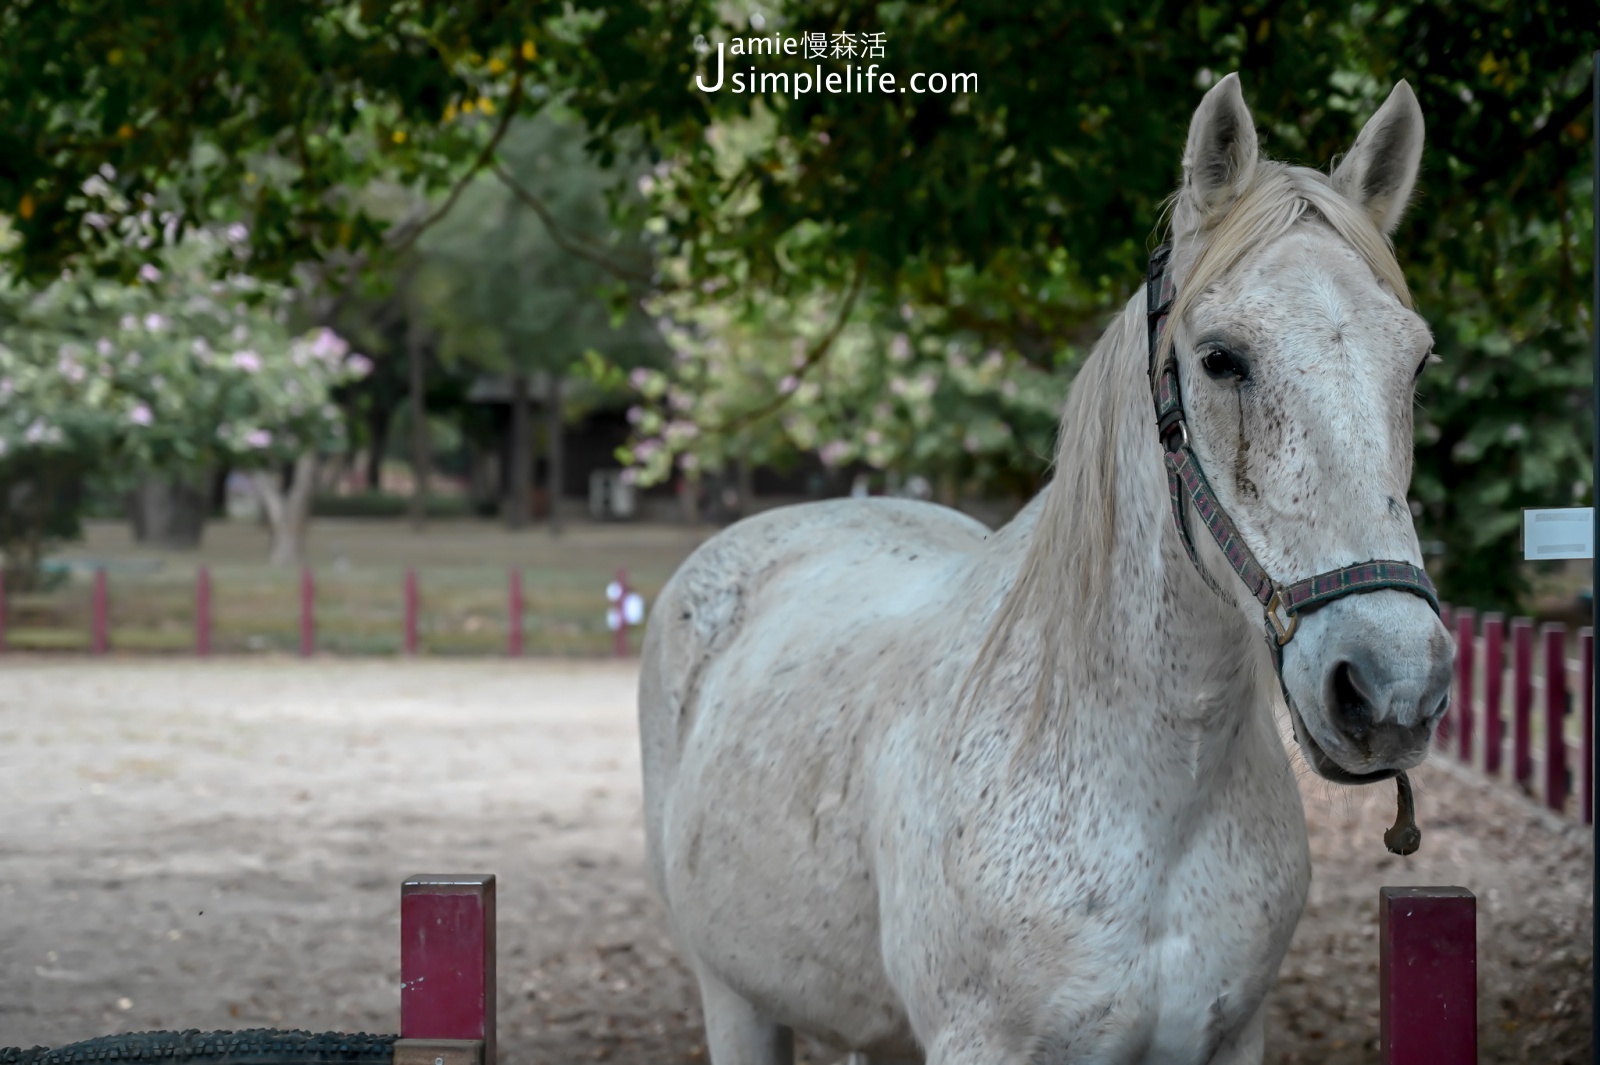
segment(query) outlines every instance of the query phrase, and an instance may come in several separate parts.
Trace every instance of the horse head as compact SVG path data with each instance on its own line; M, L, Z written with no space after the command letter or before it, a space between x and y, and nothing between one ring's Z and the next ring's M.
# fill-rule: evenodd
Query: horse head
M1387 778L1421 763L1448 702L1454 648L1427 585L1407 494L1412 471L1413 407L1417 382L1432 357L1431 331L1414 309L1389 243L1417 180L1424 122L1413 90L1401 81L1330 175L1261 159L1255 127L1233 74L1209 90L1193 116L1184 156L1184 182L1173 203L1170 272L1177 293L1161 331L1161 363L1175 368L1187 445L1219 509L1236 529L1241 552L1210 522L1205 499L1184 500L1189 525L1212 524L1213 536L1192 534L1193 556L1207 582L1259 626L1264 613L1278 629L1278 669L1297 741L1313 770L1333 781L1359 784ZM1358 592L1307 602L1302 613L1277 621L1269 598L1299 581L1398 571L1416 574L1392 584L1371 578ZM1239 557L1251 557L1266 578L1253 590Z

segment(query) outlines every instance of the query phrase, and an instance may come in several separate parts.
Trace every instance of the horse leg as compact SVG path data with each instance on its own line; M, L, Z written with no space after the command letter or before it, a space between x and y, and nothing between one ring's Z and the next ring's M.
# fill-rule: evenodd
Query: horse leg
M700 990L711 1065L794 1065L793 1029L770 1021L761 1015L753 1005L714 977L702 971L697 973Z
M1209 1065L1261 1065L1264 1058L1264 1022L1265 1004L1263 1004L1249 1020L1237 1030L1233 1037L1219 1045L1209 1061Z

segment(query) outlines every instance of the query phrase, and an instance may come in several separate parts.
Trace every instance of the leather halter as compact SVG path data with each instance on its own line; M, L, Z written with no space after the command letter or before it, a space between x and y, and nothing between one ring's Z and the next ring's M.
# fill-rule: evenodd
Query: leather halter
M1160 344L1176 294L1175 284L1167 270L1172 245L1163 244L1150 255L1147 283L1147 313L1150 375L1154 397L1158 433L1164 455L1173 516L1181 540L1191 560L1208 585L1224 599L1228 598L1201 564L1187 525L1184 503L1186 498L1211 534L1232 568L1262 606L1280 675L1282 649L1294 636L1300 617L1347 595L1391 589L1406 591L1422 597L1438 615L1439 605L1434 587L1423 569L1403 561L1373 560L1334 569L1284 586L1273 580L1257 560L1217 499L1190 445L1175 358L1171 354L1158 366Z

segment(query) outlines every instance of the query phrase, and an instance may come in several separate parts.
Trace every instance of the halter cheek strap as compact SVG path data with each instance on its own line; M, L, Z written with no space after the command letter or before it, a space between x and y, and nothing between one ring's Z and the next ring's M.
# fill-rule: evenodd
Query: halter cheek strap
M1281 671L1281 648L1291 640L1302 616L1347 595L1390 589L1406 591L1423 598L1437 614L1440 608L1434 588L1424 570L1404 561L1374 560L1334 569L1287 585L1279 585L1262 567L1217 499L1190 445L1175 358L1171 354L1157 366L1158 355L1176 293L1175 284L1167 267L1172 245L1164 244L1151 254L1147 282L1147 312L1149 363L1158 432L1164 454L1173 518L1183 546L1199 573L1218 594L1228 599L1200 561L1186 519L1185 500L1204 524L1233 569L1263 608L1266 624Z

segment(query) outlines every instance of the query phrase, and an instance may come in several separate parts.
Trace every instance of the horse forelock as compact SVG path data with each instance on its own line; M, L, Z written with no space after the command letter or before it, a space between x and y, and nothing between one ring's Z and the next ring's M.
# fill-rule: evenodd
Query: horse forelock
M1409 310L1413 305L1405 277L1388 238L1380 231L1365 208L1335 191L1326 175L1310 169L1267 160L1258 162L1251 182L1217 225L1193 236L1198 243L1191 265L1180 279L1170 320L1181 322L1197 300L1236 269L1245 258L1288 233L1302 219L1315 218L1327 224L1354 251ZM1176 331L1168 328L1163 337L1157 361L1169 358Z

